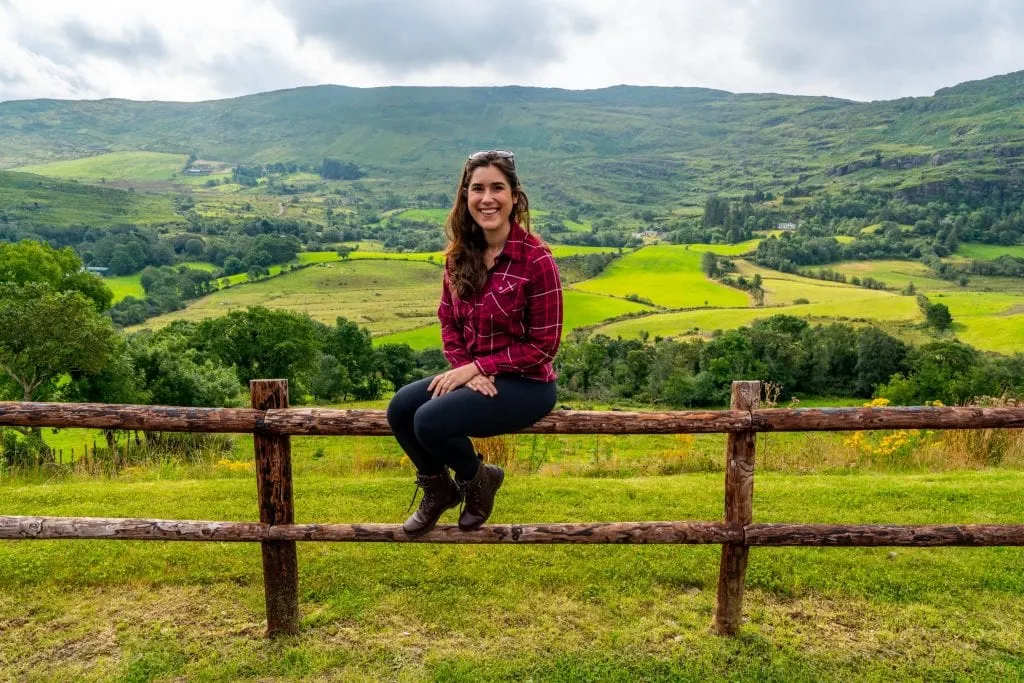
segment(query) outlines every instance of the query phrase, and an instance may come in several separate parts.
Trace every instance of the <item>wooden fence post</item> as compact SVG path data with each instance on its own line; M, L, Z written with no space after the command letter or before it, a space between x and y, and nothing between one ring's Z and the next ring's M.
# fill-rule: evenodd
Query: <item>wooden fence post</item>
M273 525L294 524L294 513L290 451L290 436L273 435L257 429L254 436L260 522ZM261 541L267 616L267 636L298 633L298 575L296 543L292 541ZM264 410L288 407L288 380L251 380L250 384L251 404L254 409Z
M728 433L726 453L725 500L725 523L746 526L752 523L752 514L756 432L752 430ZM722 635L737 635L741 621L744 585L749 549L744 543L723 543L717 594L717 606L715 618L715 630ZM761 385L760 381L736 381L732 383L731 404L732 410L753 410L758 409Z

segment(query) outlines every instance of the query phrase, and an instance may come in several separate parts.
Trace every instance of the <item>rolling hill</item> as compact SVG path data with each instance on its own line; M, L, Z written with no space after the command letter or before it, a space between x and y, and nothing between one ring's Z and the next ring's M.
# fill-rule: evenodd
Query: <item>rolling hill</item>
M52 162L114 151L140 151L188 154L233 163L294 161L316 165L327 155L354 162L391 186L448 190L467 150L504 146L516 150L529 185L549 203L583 201L606 207L696 204L710 192L739 193L754 188L781 189L803 184L837 188L860 183L898 188L922 187L956 178L959 182L1018 182L1024 158L1024 129L1019 125L1024 97L1024 71L942 89L933 96L864 103L829 98L763 94L736 94L708 89L623 86L587 91L515 87L487 88L360 88L317 86L200 103L36 100L0 103L0 168Z

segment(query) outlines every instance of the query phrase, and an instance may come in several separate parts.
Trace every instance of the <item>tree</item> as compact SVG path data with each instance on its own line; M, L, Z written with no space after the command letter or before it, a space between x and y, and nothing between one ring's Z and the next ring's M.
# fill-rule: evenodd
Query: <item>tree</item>
M411 348L406 344L384 344L375 349L376 365L382 377L390 382L396 391L409 382L416 365L414 354Z
M65 374L75 372L98 372L104 367L113 348L115 334L111 322L96 311L94 303L78 291L55 292L47 284L29 283L23 286L6 283L0 285L0 367L18 383L22 390L24 401L31 401L40 388Z
M23 240L15 244L0 243L0 282L24 285L31 282L44 283L56 292L77 291L93 302L97 311L103 311L110 307L114 295L99 276L85 271L83 262L71 248L54 249L47 244L31 240Z
M953 320L948 308L945 304L938 303L929 305L926 314L926 318L927 324L937 330L942 331L949 330L952 326Z
M225 364L234 366L239 381L246 385L252 379L287 378L296 396L301 395L304 378L313 370L321 346L319 339L321 325L307 315L288 311L272 310L258 306L242 311L234 311L222 317L203 321L197 328L197 340L210 354Z

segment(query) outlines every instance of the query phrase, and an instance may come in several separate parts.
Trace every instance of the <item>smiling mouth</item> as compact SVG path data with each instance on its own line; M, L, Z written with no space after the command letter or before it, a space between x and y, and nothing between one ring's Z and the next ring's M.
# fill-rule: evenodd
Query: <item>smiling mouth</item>
M482 215L489 216L493 216L498 214L498 209L481 209L480 212Z

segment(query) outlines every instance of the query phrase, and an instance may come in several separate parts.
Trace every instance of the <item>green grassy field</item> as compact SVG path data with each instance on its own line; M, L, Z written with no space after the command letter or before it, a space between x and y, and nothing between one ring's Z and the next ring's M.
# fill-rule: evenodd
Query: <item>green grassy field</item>
M1010 246L974 243L960 243L954 255L968 259L985 260L991 260L1006 255L1024 259L1024 245L1016 245Z
M1024 580L1019 570L1020 551L1012 548L861 549L752 549L748 567L742 635L732 640L711 634L719 551L718 546L453 546L299 543L301 635L269 643L263 638L264 618L259 548L253 544L98 541L0 541L0 665L13 680L197 680L310 678L396 680L850 680L937 679L1012 680L1024 675ZM901 523L1024 522L1024 473L1007 470L918 474L758 475L754 521ZM720 519L723 477L717 473L616 479L514 474L505 481L493 518L495 522ZM41 485L1 484L5 514L248 520L257 518L252 471L205 479L148 481L92 480ZM335 477L310 471L297 476L295 489L297 522L398 522L404 518L412 474Z
M125 180L156 181L171 180L176 174L180 174L187 159L187 155L158 152L126 151L103 154L76 159L22 167L16 170L57 178L95 181L106 180Z
M708 280L700 269L701 257L698 252L688 250L683 246L664 246L659 245L644 248L616 260L597 277L577 284L576 289L620 297L635 294L666 307L694 307L701 306L724 307L742 307L750 304L750 299L745 293Z
M110 288L114 295L113 302L116 303L129 296L141 299L145 298L145 291L141 284L141 276L138 274L123 276L113 276L103 278L104 283Z
M692 244L686 245L689 249L699 252L710 252L718 255L727 256L737 256L747 254L756 250L758 245L762 240L759 238L749 240L733 244Z
M31 174L0 171L0 207L22 227L44 226L49 228L88 225L102 228L131 223L141 226L177 225L183 222L181 216L174 213L169 197L141 192L132 192L99 185L95 186Z
M372 260L360 260L323 264L298 270L269 279L221 290L191 303L185 309L147 320L144 326L157 328L179 319L195 320L222 315L236 309L257 305L304 312L323 322L333 323L338 316L343 316L379 334L421 326L435 320L440 273L437 267L424 263Z
M764 268L745 260L736 260L737 273L749 279L759 273L762 277L766 305L781 305L792 304L794 300L801 298L807 299L809 303L826 303L830 302L841 304L850 301L862 302L874 299L882 306L898 295L887 291L872 290L845 284L814 279Z
M893 297L889 300L881 301L877 296L869 296L862 299L845 300L838 306L831 302L757 308L731 309L709 309L662 313L610 323L597 327L595 331L611 336L636 337L645 332L652 336L675 337L697 334L705 335L719 329L726 330L748 325L755 320L783 314L807 318L817 322L835 322L855 320L898 321L916 321L921 317L914 297Z

